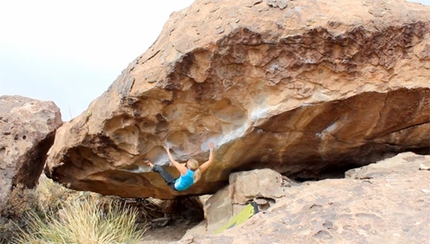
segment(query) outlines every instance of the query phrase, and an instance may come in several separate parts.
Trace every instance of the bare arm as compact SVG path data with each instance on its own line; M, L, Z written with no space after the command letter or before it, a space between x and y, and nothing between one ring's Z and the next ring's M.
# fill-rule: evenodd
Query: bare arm
M169 159L173 166L179 171L181 175L183 175L187 172L187 168L186 167L175 160L174 159L170 152L170 149L168 147L164 146L165 149L167 153Z
M214 143L212 141L209 145L210 153L208 161L207 161L200 166L199 168L201 172L203 172L211 165L214 160L214 155L213 151L214 147Z

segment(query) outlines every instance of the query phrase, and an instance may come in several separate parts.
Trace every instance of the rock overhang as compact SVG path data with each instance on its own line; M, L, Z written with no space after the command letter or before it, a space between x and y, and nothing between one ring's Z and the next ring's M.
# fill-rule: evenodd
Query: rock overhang
M313 3L304 1L303 5L273 9L260 0L245 8L237 3L224 2L239 8L242 14L255 7L259 9L254 14L261 16L259 24L252 18L243 18L221 27L202 28L190 17L199 9L218 14L210 24L234 20L229 11L223 12L208 1L198 1L188 9L174 14L157 41L145 54L135 60L103 95L90 105L88 112L79 116L65 126L52 152L47 173L74 188L124 196L172 198L180 194L169 190L158 177L140 164L140 158L147 157L159 164L168 162L162 146L169 143L179 161L194 157L202 161L207 157L207 143L214 140L217 146L216 163L201 183L183 194L198 194L212 192L224 183L230 172L258 167L270 167L287 174L312 176L328 167L350 163L365 164L387 153L428 146L429 99L428 88L430 73L430 25L428 8L417 10L416 5L408 4L409 10L385 9L386 16L373 16L371 12L380 7L376 2L363 7L367 12L357 14L363 19L341 20L332 13L333 9L315 16L311 22L294 23L285 16L317 9ZM345 4L323 1L325 7L341 8ZM198 29L200 34L183 35L188 27L192 30ZM401 6L400 1L388 1L388 5ZM281 16L288 19L280 26ZM356 6L360 1L351 1Z

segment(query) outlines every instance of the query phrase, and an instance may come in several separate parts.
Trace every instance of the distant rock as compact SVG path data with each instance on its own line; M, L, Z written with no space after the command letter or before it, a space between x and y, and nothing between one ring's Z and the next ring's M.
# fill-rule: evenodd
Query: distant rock
M197 0L188 8L172 14L159 37L146 53L134 60L104 94L92 102L87 111L65 124L59 129L48 159L47 175L71 188L127 197L153 197L169 199L184 195L214 193L226 184L230 173L258 168L269 168L295 179L306 180L323 178L350 168L367 164L406 150L428 150L430 138L430 7L401 0L367 1L309 0L293 1L271 0L225 0L221 1ZM186 192L173 192L159 176L141 164L141 159L145 156L161 166L169 162L162 145L170 145L176 159L180 161L193 157L201 161L208 158L207 143L214 140L216 144L215 164L203 175L202 180Z
M380 162L352 170L347 172L347 178L341 179L330 179L313 182L305 182L300 185L285 188L285 197L277 199L276 203L266 211L259 212L241 225L214 235L210 232L206 233L201 227L199 232L194 232L175 243L208 243L354 243L428 243L430 239L429 233L430 225L430 170L419 169L421 164L430 164L430 156L423 156L408 152Z
M62 125L60 109L53 102L37 100L20 96L0 96L0 186L0 212L7 206L11 192L17 187L21 188L34 188L36 185L44 167L47 153L53 143L56 129ZM20 201L25 201L25 199L14 199Z

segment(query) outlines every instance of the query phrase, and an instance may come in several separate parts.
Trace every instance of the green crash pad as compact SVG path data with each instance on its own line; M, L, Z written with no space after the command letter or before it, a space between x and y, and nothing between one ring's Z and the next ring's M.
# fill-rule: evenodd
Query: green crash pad
M257 213L258 213L258 204L253 201L251 201L246 207L229 221L228 224L227 224L214 232L214 234L216 234L220 233L225 230L228 229L232 228L241 224Z

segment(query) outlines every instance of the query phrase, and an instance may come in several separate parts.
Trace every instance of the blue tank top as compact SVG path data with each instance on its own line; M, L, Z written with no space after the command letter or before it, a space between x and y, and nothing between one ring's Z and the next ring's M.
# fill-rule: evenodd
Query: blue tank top
M179 191L183 191L187 189L193 185L194 181L194 171L188 169L186 173L175 180L175 189Z

